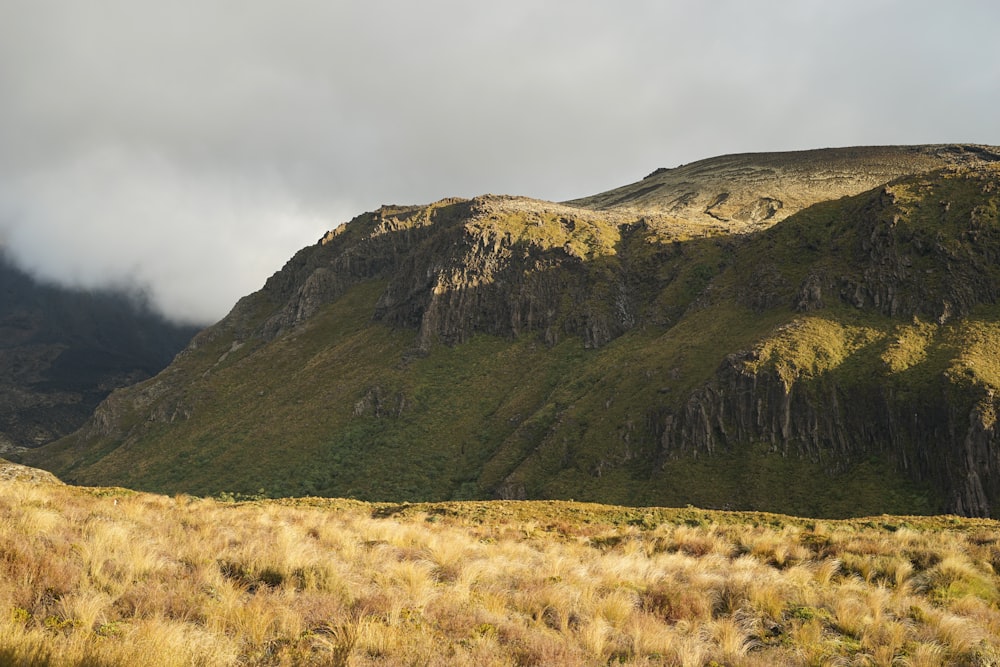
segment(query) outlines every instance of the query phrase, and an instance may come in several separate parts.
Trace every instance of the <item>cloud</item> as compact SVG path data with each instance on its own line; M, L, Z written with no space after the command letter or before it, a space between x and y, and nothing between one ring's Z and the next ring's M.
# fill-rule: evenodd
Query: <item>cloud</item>
M5 246L31 272L57 282L87 288L110 286L146 290L154 306L178 319L195 322L214 321L234 303L234 297L260 287L259 283L304 244L317 239L338 220L305 208L281 183L202 172L183 173L177 165L154 154L142 154L113 147L99 149L63 162L53 169L31 173L0 186L0 210L4 219L18 221L5 232ZM248 284L246 276L256 276L258 284Z
M991 32L1000 17L1000 7L987 1L945 5L921 1L747 2L576 1L473 3L456 0L346 2L225 0L201 2L7 0L0 7L0 236L18 261L45 278L84 285L137 284L148 286L155 304L174 317L207 321L221 316L241 296L255 289L297 249L358 212L386 203L421 203L447 196L505 192L559 200L586 195L638 179L653 169L723 153L873 143L1000 142L993 112L1000 96L1000 77Z

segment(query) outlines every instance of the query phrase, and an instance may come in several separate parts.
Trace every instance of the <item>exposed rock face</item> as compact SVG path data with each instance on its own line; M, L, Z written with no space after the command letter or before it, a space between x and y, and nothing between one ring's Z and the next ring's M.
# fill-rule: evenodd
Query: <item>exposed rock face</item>
M684 480L670 478L691 461L707 461L730 476L700 496L721 506L739 494L738 481L770 466L844 480L871 461L902 494L919 494L928 510L987 516L998 512L1000 476L994 393L999 385L1000 292L1000 150L977 145L822 150L782 154L727 156L654 173L634 185L564 204L493 195L421 206L388 206L356 218L295 255L260 291L241 300L225 320L199 334L171 366L152 380L109 396L84 429L54 446L64 479L88 481L184 480L170 469L227 460L195 485L155 486L159 490L254 490L297 469L310 480L304 491L352 495L362 484L371 497L569 497L637 503L685 502ZM465 366L450 366L485 336L497 341L489 354L530 360L540 368L516 368L470 352ZM787 511L799 507L769 503L766 488L747 505ZM252 460L279 451L268 465L236 464L249 450ZM397 478L412 474L415 480L400 496ZM864 511L883 511L878 489ZM749 472L726 469L727 459L749 465Z
M923 390L921 398L901 397L890 388L878 385L842 386L835 382L796 382L789 384L771 367L751 370L744 355L731 355L712 380L692 394L680 410L668 412L657 419L661 460L687 456L723 456L741 443L763 442L780 455L805 458L820 463L832 474L842 473L859 460L876 455L919 482L949 491L944 509L948 512L968 516L990 516L1000 492L1000 453L994 425L999 406L991 389L985 389L966 414L961 408L968 403L953 395L954 387L943 378Z
M462 224L437 227L418 253L411 253L394 271L376 307L375 318L396 326L411 326L419 329L419 348L425 350L438 341L453 345L464 341L477 332L513 338L527 332L542 331L550 345L565 335L579 335L589 347L600 346L620 334L630 326L629 304L621 299L593 299L594 284L587 261L605 253L610 257L621 240L617 228L601 229L595 215L568 207L523 199L484 197L456 205L451 215ZM610 261L611 289L623 290L621 268L618 261ZM544 234L533 236L532 229L545 230Z

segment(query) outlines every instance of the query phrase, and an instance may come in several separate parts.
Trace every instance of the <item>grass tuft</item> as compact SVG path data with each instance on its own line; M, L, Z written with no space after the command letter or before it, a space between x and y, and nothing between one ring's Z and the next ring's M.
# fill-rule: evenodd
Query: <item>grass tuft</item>
M1000 653L1000 617L995 596L998 579L992 566L1000 530L993 521L946 518L891 518L817 522L775 515L683 509L613 507L563 502L478 502L398 505L315 499L233 502L59 486L35 487L13 480L0 485L0 664L199 665L481 665L739 665L862 664L885 665L988 664Z

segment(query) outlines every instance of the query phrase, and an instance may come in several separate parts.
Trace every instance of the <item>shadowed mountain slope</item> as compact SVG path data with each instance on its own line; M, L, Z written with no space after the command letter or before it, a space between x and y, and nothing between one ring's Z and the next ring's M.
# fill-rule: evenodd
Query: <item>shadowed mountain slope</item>
M810 515L952 512L988 516L1000 501L1000 464L994 430L1000 372L999 157L998 149L974 146L926 146L727 156L655 173L639 184L565 205L496 195L410 207L384 207L356 218L295 255L260 291L241 300L225 320L206 330L156 379L113 393L81 431L25 457L74 482L128 485L161 491L336 495L385 500L430 500L485 497L582 499L618 503L766 509ZM678 208L676 193L694 193Z
M173 325L133 298L112 292L87 292L40 284L12 264L0 251L0 452L44 444L78 429L98 405L113 389L151 377L163 369L197 331L195 327Z

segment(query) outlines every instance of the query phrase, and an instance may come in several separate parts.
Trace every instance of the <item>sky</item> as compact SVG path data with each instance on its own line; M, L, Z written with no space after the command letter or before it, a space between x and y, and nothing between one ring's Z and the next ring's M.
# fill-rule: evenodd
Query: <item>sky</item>
M1000 4L991 0L567 0L358 0L0 0L0 245L19 265L45 281L86 288L115 287L145 291L153 305L174 319L205 324L223 317L239 297L256 290L298 250L358 214L386 204L428 203L445 197L503 193L559 201L600 192L638 180L653 170L722 154L841 146L962 142L1000 144Z

